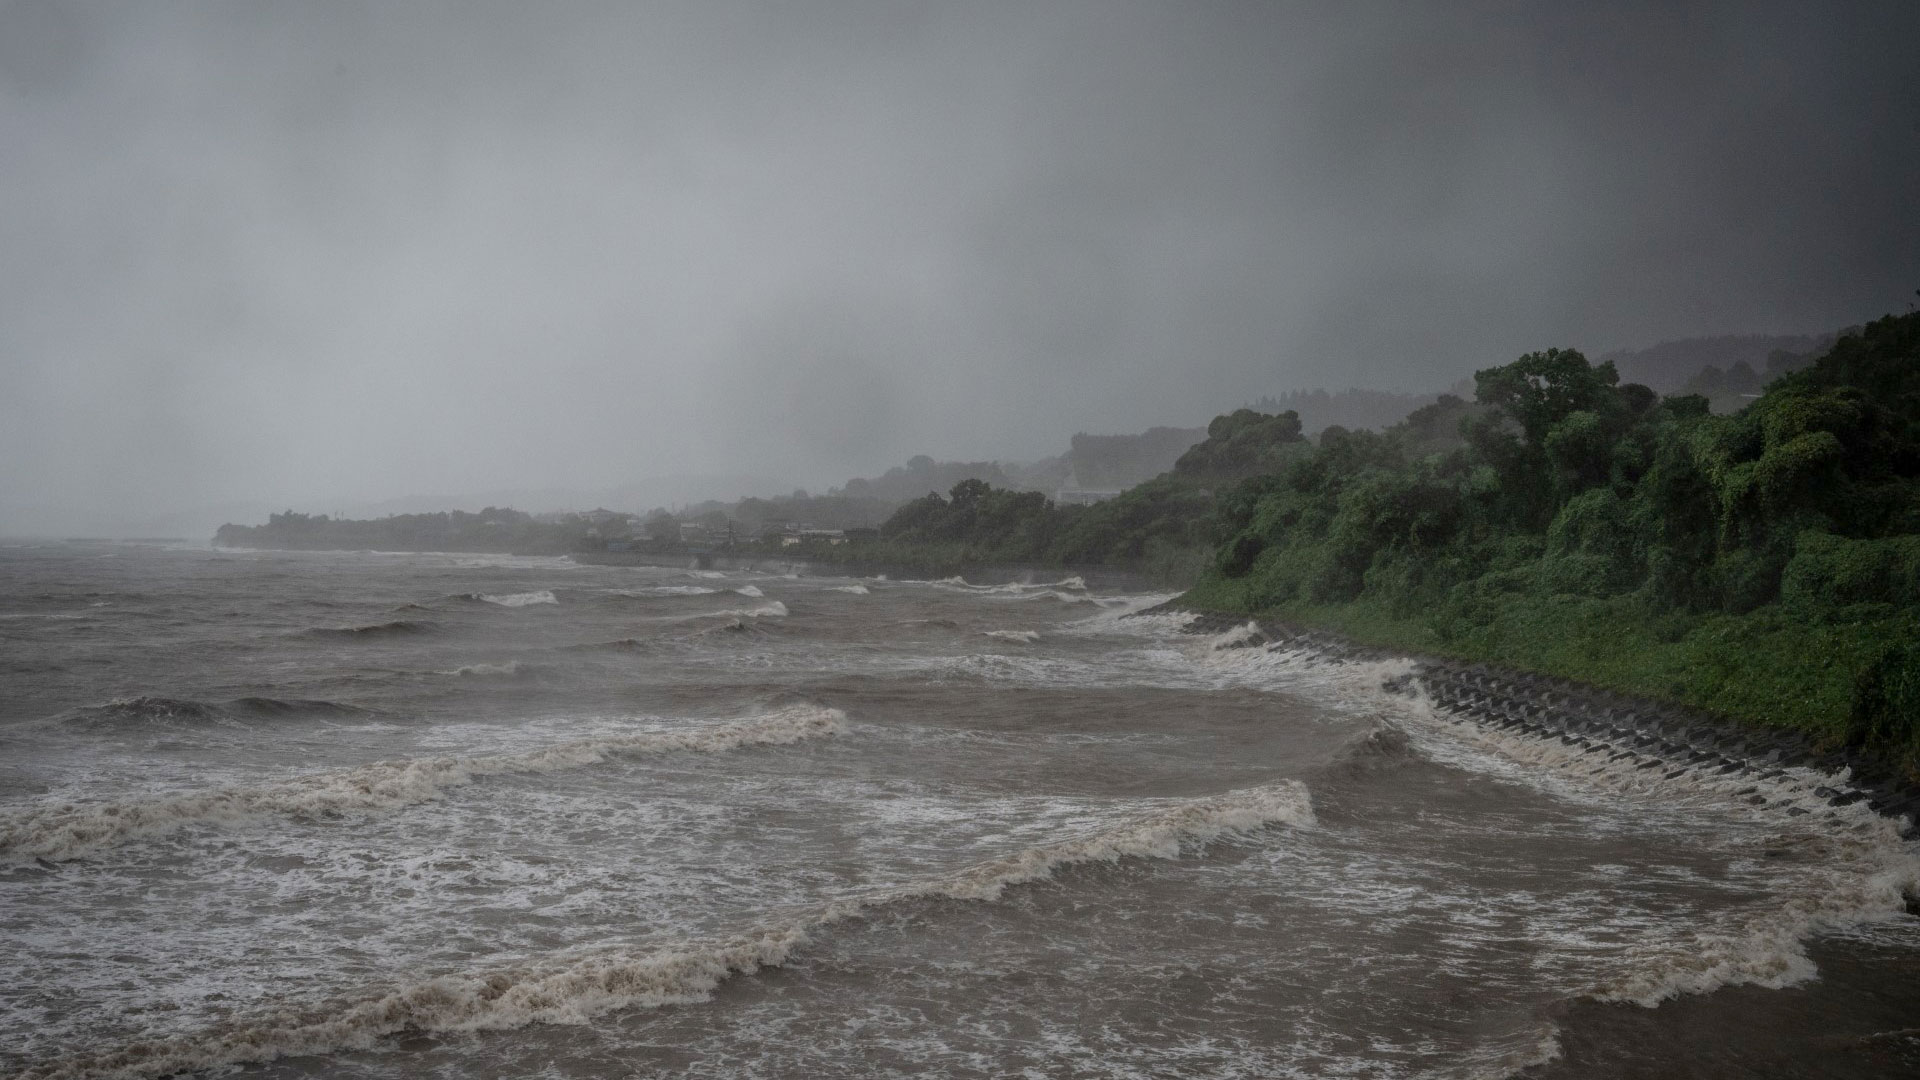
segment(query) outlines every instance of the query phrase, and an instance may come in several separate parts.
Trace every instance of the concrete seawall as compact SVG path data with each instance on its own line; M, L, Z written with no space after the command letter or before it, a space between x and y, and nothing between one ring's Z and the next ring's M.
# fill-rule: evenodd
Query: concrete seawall
M1823 749L1801 733L1746 724L1671 704L1614 693L1581 683L1492 665L1414 656L1415 670L1384 685L1388 690L1425 695L1437 714L1449 720L1558 742L1571 751L1591 756L1597 767L1624 765L1674 778L1690 772L1771 780L1797 769L1829 776L1811 788L1812 799L1778 800L1781 813L1806 815L1809 801L1840 807L1862 802L1877 813L1902 822L1902 831L1913 836L1920 811L1920 786L1894 773L1886 763L1855 751ZM1330 664L1387 660L1409 654L1361 645L1330 633L1235 615L1204 613L1187 627L1192 634L1219 634L1254 622L1258 631L1226 647L1296 652ZM1768 803L1757 789L1746 797L1758 807Z

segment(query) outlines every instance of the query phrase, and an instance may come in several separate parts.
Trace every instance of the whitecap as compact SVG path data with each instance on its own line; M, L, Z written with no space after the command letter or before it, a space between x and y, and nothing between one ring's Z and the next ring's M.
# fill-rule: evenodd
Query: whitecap
M1294 780L1275 784L1180 802L1091 834L1033 847L938 875L841 900L728 937L692 939L657 947L603 947L501 968L470 971L428 979L317 1011L310 1006L266 1011L197 1035L148 1040L114 1050L79 1055L29 1071L28 1077L162 1076L375 1045L379 1039L405 1031L460 1032L515 1029L534 1023L582 1023L613 1010L700 1003L726 979L781 965L817 931L884 906L929 898L992 903L1010 887L1047 880L1066 866L1131 858L1174 859L1219 840L1248 836L1271 825L1313 826L1314 816L1306 787Z
M521 607L540 604L556 604L560 602L550 589L524 593L493 595L481 594L478 599L505 607Z
M0 815L0 855L23 858L71 859L96 849L168 832L192 823L233 821L270 814L306 814L394 809L430 800L482 777L521 773L543 773L598 764L615 755L682 751L714 753L752 745L777 745L844 732L846 717L839 709L798 705L730 723L578 739L520 753L448 756L380 762L263 785L231 787L180 795L102 802L49 801L32 808Z

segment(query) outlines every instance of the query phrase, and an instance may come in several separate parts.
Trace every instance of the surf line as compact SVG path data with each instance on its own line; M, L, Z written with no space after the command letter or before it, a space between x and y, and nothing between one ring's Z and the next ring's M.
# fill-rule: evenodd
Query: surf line
M487 776L552 772L599 764L614 756L684 752L718 753L755 745L782 745L846 732L846 716L840 709L800 704L749 719L682 730L604 736L573 740L522 753L433 757L381 762L259 786L238 786L167 797L101 803L63 802L0 816L0 858L65 860L140 838L164 834L194 823L235 821L273 814L316 814L395 809L439 798L445 792Z
M1046 880L1064 866L1136 858L1178 859L1190 847L1249 836L1270 825L1312 826L1315 822L1308 789L1296 780L1183 802L1100 831L970 865L955 872L834 901L794 920L758 927L735 937L694 940L649 949L603 948L568 961L448 975L411 984L381 995L343 1002L326 1011L285 1010L236 1021L196 1035L138 1043L115 1050L80 1055L24 1070L22 1080L79 1080L96 1077L158 1077L237 1064L374 1047L380 1039L405 1032L467 1032L514 1029L534 1023L579 1023L614 1009L699 1003L728 978L783 964L816 931L887 905L921 899L994 902L1010 887Z

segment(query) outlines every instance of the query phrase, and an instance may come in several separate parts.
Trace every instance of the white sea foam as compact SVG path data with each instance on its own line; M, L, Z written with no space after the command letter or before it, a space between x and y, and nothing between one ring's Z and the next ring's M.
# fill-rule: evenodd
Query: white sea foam
M682 585L680 586L659 586L645 589L617 590L617 594L632 597L657 596L684 596L717 594L720 589L704 586Z
M985 632L985 636L1024 643L1032 643L1039 640L1040 636L1039 631L1027 630L993 630Z
M513 594L491 595L482 594L478 599L502 606L514 608L540 604L556 604L560 602L551 590L540 590L532 592Z
M1170 612L1142 613L1173 598L1173 594L1149 594L1122 598L1125 604L1105 607L1097 613L1056 628L1062 632L1084 635L1118 634L1163 639L1176 635L1199 616L1192 612Z
M864 585L856 584L851 585L832 587L831 591L842 592L857 595L866 595L870 594L870 589Z
M542 773L593 765L616 755L679 752L722 752L750 745L781 745L845 731L845 715L840 710L803 704L737 722L573 740L522 753L450 756L381 762L264 785L231 787L187 794L107 802L54 801L0 816L0 857L72 859L98 849L200 823L236 821L266 815L389 810L431 800L482 777L520 773Z
M1209 646L1215 650L1225 649L1244 644L1261 636L1261 632L1257 622L1250 620L1248 622L1217 635L1209 639Z
M1647 807L1733 816L1761 826L1769 841L1818 852L1812 864L1779 868L1774 889L1777 903L1736 923L1673 941L1650 943L1630 950L1625 962L1592 990L1596 998L1652 1006L1668 998L1742 984L1779 988L1805 981L1818 973L1804 946L1816 934L1901 917L1907 895L1920 893L1920 851L1902 837L1900 825L1860 803L1831 807L1819 790L1847 785L1847 775L1806 768L1775 770L1769 775L1720 770L1720 762L1664 762L1648 768L1646 758L1606 746L1594 749L1547 737L1486 726L1435 707L1422 696L1413 701L1407 715L1428 735L1418 744L1433 759L1501 776L1569 799L1624 798ZM1497 754L1493 762L1474 757Z
M759 598L764 597L764 593L757 587L751 584L747 584L731 590L740 595L753 598Z
M756 607L745 609L732 609L710 613L714 617L754 618L765 617L784 617L790 613L783 602L776 600Z
M500 663L479 663L461 666L444 673L458 677L511 677L519 675L523 668L519 661L507 661Z
M1382 683L1415 672L1410 658L1330 664L1309 650L1282 647L1224 648L1258 629L1243 626L1206 640L1187 654L1203 667L1242 682L1317 694L1330 705L1397 718L1423 755L1441 764L1492 775L1576 802L1598 800L1641 813L1660 811L1697 824L1701 813L1758 827L1761 834L1820 853L1810 865L1778 871L1772 906L1738 921L1683 938L1638 945L1590 991L1600 999L1652 1005L1669 998L1743 983L1779 989L1817 974L1804 946L1815 934L1900 917L1907 896L1920 892L1920 849L1902 837L1900 824L1874 812L1863 802L1831 807L1821 789L1847 787L1849 776L1808 768L1771 769L1767 774L1722 770L1722 760L1662 762L1612 746L1565 742L1562 738L1501 729L1434 705L1416 681L1414 697L1386 692Z
M1817 933L1902 917L1905 909L1904 893L1920 888L1920 864L1889 852L1855 852L1799 882L1781 905L1729 930L1702 933L1677 941L1633 948L1623 969L1594 988L1597 999L1651 1006L1678 995L1710 992L1729 985L1752 984L1776 990L1814 978L1818 972L1804 945Z
M1016 594L1021 600L1049 600L1067 603L1087 603L1102 606L1117 606L1126 602L1122 599L1115 597L1099 597L1088 594L1064 591L1055 589L1048 589L1039 591L1022 591Z
M1076 575L1053 582L1013 582L996 585L972 584L959 575L925 582L933 586L965 591L977 595L1025 596L1032 594L1057 594L1063 592L1084 592L1087 588L1084 579ZM1092 599L1088 597L1075 599Z
M452 553L419 553L397 552L392 554L404 556L415 554L431 554L450 559L454 565L463 568L535 568L543 570L578 570L582 565L574 562L569 556L527 556L511 555L475 556Z
M996 901L1008 887L1044 880L1066 866L1130 858L1178 858L1187 850L1277 824L1311 826L1314 820L1308 793L1299 782L1287 781L1179 803L1087 835L1023 850L940 875L830 903L811 912L731 937L690 940L664 947L605 947L519 966L446 975L326 1008L270 1011L197 1035L142 1042L115 1050L80 1055L29 1069L21 1075L39 1080L160 1076L291 1056L375 1047L382 1038L404 1032L464 1032L514 1029L533 1023L580 1023L615 1009L703 1002L726 978L782 964L817 930L875 908L920 899Z

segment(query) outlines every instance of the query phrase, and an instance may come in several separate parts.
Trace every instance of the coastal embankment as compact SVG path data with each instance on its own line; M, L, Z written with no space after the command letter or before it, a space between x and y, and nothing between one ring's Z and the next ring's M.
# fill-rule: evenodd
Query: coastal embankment
M1386 688L1423 698L1438 717L1499 737L1504 733L1533 737L1520 756L1539 764L1596 774L1607 772L1642 774L1645 783L1709 777L1750 803L1795 817L1859 803L1893 820L1910 836L1920 815L1920 785L1886 759L1859 748L1827 746L1797 730L1763 727L1671 703L1619 693L1577 681L1486 663L1414 655L1412 669L1387 681ZM1200 612L1188 627L1190 633L1219 635L1241 630L1228 646L1294 653L1331 665L1409 658L1401 651L1367 645L1328 631L1227 613ZM1176 599L1154 611L1195 610ZM1910 906L1920 915L1920 898L1910 898Z

